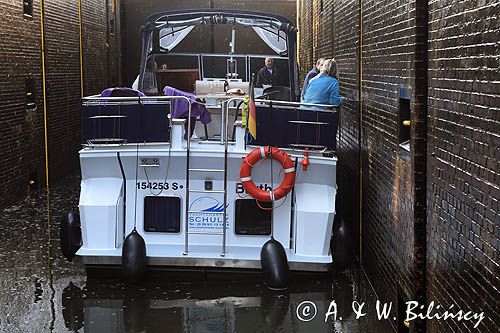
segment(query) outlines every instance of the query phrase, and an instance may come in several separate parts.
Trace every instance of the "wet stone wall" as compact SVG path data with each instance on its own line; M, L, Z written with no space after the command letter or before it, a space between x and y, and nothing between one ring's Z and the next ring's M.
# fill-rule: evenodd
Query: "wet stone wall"
M314 10L310 12L303 10L299 16L307 16L299 26L301 30L301 65L308 61L306 68L301 67L303 74L312 67L314 60L320 57L334 57L339 65L340 93L347 98L341 110L341 126L338 150L339 162L338 181L343 201L343 216L351 227L357 247L356 252L372 280L380 297L385 300L397 303L398 294L403 294L405 299L413 298L414 283L413 258L413 229L412 162L410 153L399 146L398 135L398 112L401 94L410 99L414 99L415 73L412 64L415 52L414 7L410 2L374 1L364 1L361 9L359 1L301 1L300 6L304 9L311 5ZM362 167L362 205L363 223L359 226L360 194L359 171ZM363 51L360 55L360 42L363 46ZM364 97L361 104L360 93ZM360 129L360 116L363 120ZM360 70L364 73L360 79Z
M44 186L45 174L43 98L41 52L40 1L33 1L32 11L28 10L28 15L24 15L23 1L10 1L0 0L0 29L2 36L0 40L0 122L0 157L1 161L0 176L0 208L28 194L30 188L36 190ZM78 1L46 0L44 4L45 43L46 59L47 125L49 148L49 178L55 179L74 171L78 166L78 151L80 147L81 131L80 99L81 95L80 82L79 30ZM119 2L114 0L101 1L89 0L82 0L83 60L84 95L94 94L111 85L118 85L119 69L118 53L119 37L116 32L119 27L119 17L112 13L119 12Z
M303 78L318 57L335 57L338 63L341 94L348 99L342 109L338 154L339 158L338 182L343 199L343 216L356 231L357 253L380 297L401 304L410 299L437 303L442 307L485 312L485 318L476 330L482 332L499 331L500 319L496 311L500 297L499 286L500 209L499 148L500 117L499 52L500 27L498 23L500 1L383 1L313 0L298 2L300 38L300 69ZM454 332L473 330L474 322L447 320L428 320L409 327L411 331ZM404 119L411 120L409 147L403 144L401 124ZM362 196L358 193L361 178ZM363 214L359 225L359 209ZM334 31L332 36L325 27Z
M43 135L43 116L41 110L41 73L39 15L38 2L34 5L32 18L23 18L23 1L12 1L0 0L0 29L2 36L0 40L0 134L2 138L0 142L0 207L18 198L27 192L30 173L35 171L43 165ZM35 85L36 97L34 101L37 105L28 109L26 105L26 83L28 79L34 81Z
M438 303L457 308L483 309L487 317L476 329L481 332L500 332L500 317L498 312L500 296L500 123L500 1L482 1L476 2L432 1L429 5L429 116L428 139L428 224L427 228L428 248L428 295ZM434 321L428 325L432 332L464 331L463 324L455 321Z
M331 4L332 12L333 40L333 56L337 61L342 84L340 88L341 95L347 97L342 107L340 119L341 125L339 133L338 156L339 156L338 169L339 179L337 180L341 189L341 195L343 199L342 212L343 217L348 224L356 227L351 229L355 232L353 242L357 243L356 252L360 254L359 229L358 220L359 208L357 204L359 200L359 179L357 171L360 162L359 145L360 134L359 127L359 33L360 26L359 17L359 5L357 1L347 0Z
M300 84L302 85L305 76L319 57L335 57L338 63L339 76L341 80L340 91L341 95L346 97L341 113L341 127L339 131L338 150L339 159L337 171L340 177L337 181L342 192L341 196L344 201L342 214L349 224L355 226L357 233L359 233L357 222L359 209L356 204L359 196L359 186L357 169L359 165L359 112L359 62L359 1L345 1L298 1L298 23L300 44L299 49ZM359 254L359 242L354 239L357 245Z
M410 106L414 104L415 96L415 69L413 65L415 57L415 3L411 1L363 1L362 16L362 97L361 122L362 214L361 234L362 238L362 261L378 289L380 294L397 303L399 295L403 299L415 299L416 273L413 269L414 252L413 205L412 152L401 147L399 139L399 111L402 94L410 100Z

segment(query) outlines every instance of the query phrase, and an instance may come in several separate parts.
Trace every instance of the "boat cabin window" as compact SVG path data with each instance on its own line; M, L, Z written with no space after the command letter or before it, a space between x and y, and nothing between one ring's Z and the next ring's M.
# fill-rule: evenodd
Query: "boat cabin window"
M246 65L246 57L242 56L235 56L231 58L226 55L204 55L202 58L203 63L202 64L203 66L202 79L221 78L226 78L227 76L231 76L228 78L240 79L244 81L248 81L248 75ZM229 72L232 75L228 75Z
M230 85L236 86L233 82L240 82L237 86L248 86L253 73L256 77L259 71L264 65L264 61L267 56L273 58L275 68L277 72L278 82L275 86L279 86L290 87L290 80L288 59L283 57L252 55L203 54L194 55L192 54L174 54L160 54L153 57L149 57L146 66L143 84L143 92L149 95L161 94L164 87L168 85L187 92L196 94L196 81L211 81L216 80L223 81L228 78Z

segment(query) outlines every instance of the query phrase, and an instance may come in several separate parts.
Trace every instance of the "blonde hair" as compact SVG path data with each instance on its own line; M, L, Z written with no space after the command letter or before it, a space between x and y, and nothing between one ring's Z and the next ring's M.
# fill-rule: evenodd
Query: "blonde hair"
M337 75L338 75L337 63L336 62L334 58L330 59L327 59L324 63L323 67L322 74L326 74L335 78L338 79Z

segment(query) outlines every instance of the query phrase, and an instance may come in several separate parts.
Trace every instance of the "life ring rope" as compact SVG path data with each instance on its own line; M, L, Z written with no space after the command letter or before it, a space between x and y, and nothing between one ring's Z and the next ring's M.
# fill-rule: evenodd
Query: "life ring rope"
M287 199L287 196L285 196L283 201L281 203L274 207L268 208L262 206L258 200L256 200L256 203L259 208L263 210L270 211L274 209L277 209L284 205Z

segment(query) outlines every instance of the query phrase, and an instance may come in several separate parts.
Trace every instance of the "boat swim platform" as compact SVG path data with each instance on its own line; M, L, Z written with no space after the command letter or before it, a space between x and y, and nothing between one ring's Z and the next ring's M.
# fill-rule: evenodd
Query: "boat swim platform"
M260 253L261 247L226 246L226 252L224 257L220 256L221 250L221 245L190 245L189 253L183 256L184 244L146 244L146 249L148 266L189 266L189 267L261 269ZM332 263L331 256L317 257L319 256L303 256L297 255L290 249L285 249L289 267L291 271L326 272L331 271ZM122 265L122 247L119 248L106 250L101 249L95 250L81 248L77 254L86 266L99 265Z

